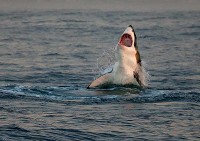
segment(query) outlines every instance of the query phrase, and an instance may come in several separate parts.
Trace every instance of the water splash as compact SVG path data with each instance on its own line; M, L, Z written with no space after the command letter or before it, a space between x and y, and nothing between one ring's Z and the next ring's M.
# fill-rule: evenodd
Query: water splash
M140 77L140 80L145 87L148 87L149 86L151 77L149 73L146 68L148 68L148 67L145 61L142 61L142 66L140 67L141 68L136 70L138 73Z
M107 73L113 70L112 69L112 68L114 64L116 61L115 55L116 51L116 47L112 47L112 48L105 49L101 55L97 60L97 64L95 69L93 71L94 75L95 74L97 75L93 78L95 79L103 74Z

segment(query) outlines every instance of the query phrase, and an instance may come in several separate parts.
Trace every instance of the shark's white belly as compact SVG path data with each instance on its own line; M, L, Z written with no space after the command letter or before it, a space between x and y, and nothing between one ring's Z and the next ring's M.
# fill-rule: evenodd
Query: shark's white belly
M113 69L112 76L112 80L111 80L113 84L125 85L126 84L137 84L136 80L135 80L133 72L134 72L134 68L132 67L133 68L126 66L122 66L118 64L120 63L116 62Z

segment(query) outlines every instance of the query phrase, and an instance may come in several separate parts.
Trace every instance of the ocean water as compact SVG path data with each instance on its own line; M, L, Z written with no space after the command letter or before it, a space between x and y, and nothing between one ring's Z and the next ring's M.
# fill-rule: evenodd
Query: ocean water
M148 141L163 140L200 140L200 41L200 11L171 11L155 12L151 11L147 12L140 11L122 10L107 11L101 10L84 10L56 9L54 10L20 10L10 11L2 10L0 13L0 140L6 141L17 140L49 140L70 140L107 141L112 140L119 141L123 140L130 141L135 141L144 140ZM138 39L138 44L142 60L146 63L146 67L150 76L149 89L118 88L90 90L86 88L90 83L98 74L96 70L97 64L97 60L105 52L114 47L117 43L120 36L124 30L130 24L134 25Z

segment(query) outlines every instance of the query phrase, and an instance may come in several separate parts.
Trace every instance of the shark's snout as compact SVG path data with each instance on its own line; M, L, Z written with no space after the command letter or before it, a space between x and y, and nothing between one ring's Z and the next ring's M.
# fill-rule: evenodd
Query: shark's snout
M133 29L131 30L134 30L133 26L131 25L127 26Z
M121 47L133 47L137 48L136 34L135 33L134 29L132 25L129 25L124 32L120 38L120 39L118 43Z

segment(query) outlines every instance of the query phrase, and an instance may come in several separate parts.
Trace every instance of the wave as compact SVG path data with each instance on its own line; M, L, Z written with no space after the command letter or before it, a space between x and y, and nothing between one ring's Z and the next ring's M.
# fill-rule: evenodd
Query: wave
M37 129L28 130L19 126L20 125L12 124L10 125L6 125L0 126L0 132L3 134L0 138L0 139L5 140L7 139L7 135L8 135L10 139L16 140L16 138L24 139L29 140L91 140L101 138L115 138L119 139L120 137L120 135L116 135L112 133L99 133L88 131L83 131L79 129L77 129L55 128Z
M68 104L77 104L77 105L81 104L88 105L95 104L118 103L148 103L171 102L175 102L173 101L179 102L183 101L184 102L200 102L200 94L199 90L184 90L168 89L164 89L160 90L151 88L142 90L137 88L133 89L129 88L117 88L97 90L88 90L85 88L79 88L74 86L48 87L43 87L45 88L39 87L18 86L12 85L14 86L7 86L3 88L0 88L0 100L7 99L21 99L38 100L49 101Z

